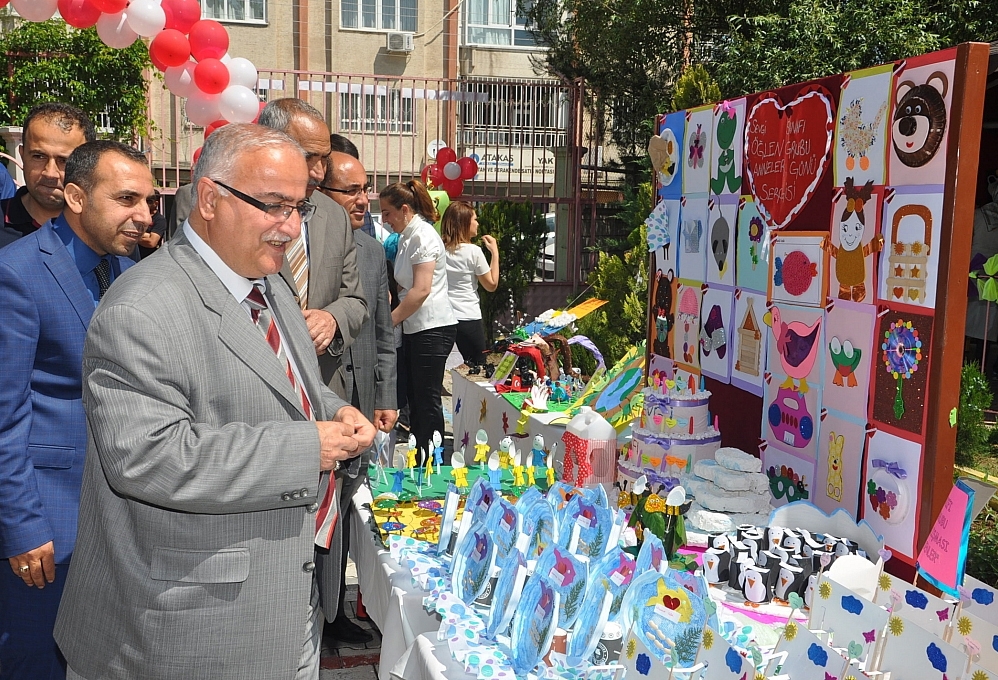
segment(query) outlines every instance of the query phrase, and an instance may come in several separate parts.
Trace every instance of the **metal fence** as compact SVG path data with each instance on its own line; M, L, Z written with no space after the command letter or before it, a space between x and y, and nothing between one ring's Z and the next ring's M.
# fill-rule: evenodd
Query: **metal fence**
M623 196L615 187L620 178L606 171L608 146L583 108L584 85L543 80L415 78L300 71L261 71L257 91L262 101L294 96L309 102L323 113L332 131L344 135L356 144L370 176L373 201L381 187L418 176L440 146L452 146L459 157L470 156L477 160L480 172L464 185L463 200L482 202L506 199L532 202L542 211L555 217L554 272L539 269L539 280L568 294L582 286L596 258L603 233L613 229L613 220L603 206ZM189 122L184 113L183 102L154 82L150 94L150 115L156 128L145 142L155 173L167 194L189 180L191 159L203 140L203 130Z

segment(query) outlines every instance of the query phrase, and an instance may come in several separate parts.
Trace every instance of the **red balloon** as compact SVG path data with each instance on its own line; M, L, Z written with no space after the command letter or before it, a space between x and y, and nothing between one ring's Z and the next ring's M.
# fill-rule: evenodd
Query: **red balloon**
M444 190L451 199L458 199L463 193L464 184L462 179L450 180L445 179L442 185Z
M229 45L229 39L226 29L218 21L208 20L201 20L194 24L189 31L189 36L191 47L191 53L197 61L210 58L221 59L227 52Z
M0 0L0 8L2 8L8 5L10 1L11 0Z
M201 7L198 0L162 0L161 5L166 15L166 21L165 28L178 30L182 33L187 34L193 25L200 20L201 14Z
M128 0L91 0L94 7L100 12L111 14L116 14L124 9L128 5ZM60 12L65 20L66 17L62 10L62 2L59 3ZM93 22L96 23L96 18Z
M194 79L195 83L200 90L207 94L219 94L226 89L229 83L230 77L228 69L219 59L209 58L198 62L194 70Z
M199 147L193 152L192 161L192 171L197 163L202 153L203 147Z
M460 178L463 180L469 180L475 177L478 172L478 163L472 157L463 157L456 161L461 168L461 173Z
M456 153L451 147L443 147L437 151L435 160L438 165L442 167L446 165L449 162L456 162L457 158Z
M421 173L422 180L428 189L432 189L439 188L445 180L442 168L439 164L433 163L425 167Z
M150 50L150 60L154 66L156 68L162 72L165 72L169 67L158 59Z
M93 27L101 15L102 11L94 4L94 0L58 0L58 9L60 14L67 24L77 28L83 29Z
M191 54L191 46L186 36L176 29L163 29L152 41L149 46L150 56L157 65L163 65L167 67L180 66L188 60Z
M204 139L206 140L213 132L217 130L221 127L225 125L229 124L229 122L223 119L221 119L216 121L205 127L204 132Z

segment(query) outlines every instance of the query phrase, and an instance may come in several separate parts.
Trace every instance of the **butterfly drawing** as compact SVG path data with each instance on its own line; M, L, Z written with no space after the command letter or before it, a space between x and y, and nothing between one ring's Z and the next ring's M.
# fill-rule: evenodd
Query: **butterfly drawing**
M875 641L876 633L875 629L863 633L864 639L866 643L872 643Z
M700 242L703 232L703 225L701 220L697 219L687 220L683 222L682 235L684 246L684 252L688 253L695 254L700 252Z
M949 609L937 610L936 612L939 621L945 621L949 619Z

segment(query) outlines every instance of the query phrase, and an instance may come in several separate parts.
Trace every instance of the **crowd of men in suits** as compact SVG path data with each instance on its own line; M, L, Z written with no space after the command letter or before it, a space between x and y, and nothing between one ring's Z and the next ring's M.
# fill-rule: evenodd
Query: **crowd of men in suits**
M0 378L0 556L8 565L0 565L0 679L317 678L321 637L360 642L366 633L346 619L342 605L351 497L365 477L365 460L377 431L390 432L397 419L395 349L384 248L362 229L367 217L367 174L351 142L331 133L320 112L298 99L268 103L256 125L224 125L206 140L190 184L177 193L175 226L165 244L135 267L130 255L148 239L158 196L145 156L129 146L97 138L84 112L64 104L42 104L29 113L23 127L24 187L0 203L0 348L8 363Z

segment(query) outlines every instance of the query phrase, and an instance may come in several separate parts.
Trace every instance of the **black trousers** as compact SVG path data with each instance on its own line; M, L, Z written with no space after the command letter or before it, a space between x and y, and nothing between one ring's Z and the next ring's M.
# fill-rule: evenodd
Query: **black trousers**
M465 364L470 367L479 366L485 363L486 342L483 322L480 318L471 320L459 320L457 326L456 343Z
M443 377L447 358L455 342L457 325L449 325L402 336L405 350L407 395L410 412L410 431L415 436L418 449L425 449L428 454L432 452L431 438L435 430L444 436L444 420L441 399Z

